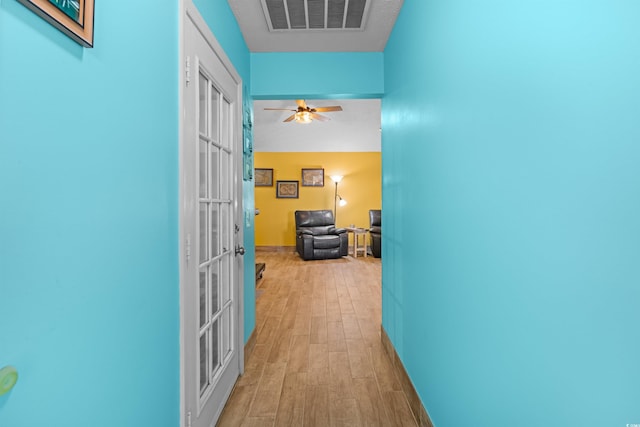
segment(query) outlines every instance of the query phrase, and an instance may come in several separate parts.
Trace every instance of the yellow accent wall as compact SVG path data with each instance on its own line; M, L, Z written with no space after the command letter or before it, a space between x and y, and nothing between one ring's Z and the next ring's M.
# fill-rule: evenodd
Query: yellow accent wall
M254 168L272 168L274 172L274 187L255 187L255 207L261 211L255 219L255 246L295 246L295 233L294 210L334 209L335 184L330 178L331 174L345 176L338 187L338 194L347 201L347 206L337 207L337 226L342 227L353 225L369 228L369 209L381 209L381 152L255 152ZM299 180L299 199L276 199L276 180ZM305 187L301 185L301 168L324 168L324 187Z

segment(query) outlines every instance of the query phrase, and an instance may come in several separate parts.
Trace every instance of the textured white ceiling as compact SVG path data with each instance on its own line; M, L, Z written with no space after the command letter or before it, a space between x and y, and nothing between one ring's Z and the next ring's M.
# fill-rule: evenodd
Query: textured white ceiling
M309 124L301 124L294 122L283 123L283 120L293 113L288 111L265 111L264 107L275 108L289 108L294 109L296 105L294 100L280 100L254 101L254 151L259 152L379 152L381 148L381 103L380 99L356 100L310 100L305 100L310 107L341 105L344 111L338 112L321 113L330 121L322 122L315 121Z
M248 47L251 52L382 52L386 45L387 41L404 0L371 0L366 23L364 30L309 30L269 31L266 18L260 0L227 0L235 16Z

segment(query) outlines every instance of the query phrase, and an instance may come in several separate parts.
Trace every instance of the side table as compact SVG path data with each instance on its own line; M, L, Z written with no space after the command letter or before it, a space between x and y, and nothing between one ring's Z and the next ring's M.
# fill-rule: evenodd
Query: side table
M356 258L360 252L364 257L367 257L367 248L366 241L367 229L358 227L346 227L346 229L349 233L353 233L353 257Z

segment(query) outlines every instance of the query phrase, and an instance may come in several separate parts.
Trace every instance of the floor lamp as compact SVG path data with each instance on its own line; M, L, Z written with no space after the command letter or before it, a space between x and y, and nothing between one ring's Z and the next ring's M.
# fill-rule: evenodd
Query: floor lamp
M338 193L338 185L341 181L343 177L344 176L337 175L333 175L329 177L335 182L334 205L334 222L337 226L337 205L341 206L345 206L348 202L342 198Z

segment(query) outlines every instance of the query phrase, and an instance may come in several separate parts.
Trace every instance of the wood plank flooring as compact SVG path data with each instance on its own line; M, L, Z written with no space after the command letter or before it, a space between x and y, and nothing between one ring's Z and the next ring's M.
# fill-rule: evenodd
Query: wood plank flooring
M381 259L345 257L337 260L303 261L293 252L258 252L255 261L267 264L256 290L256 345L218 423L221 427L232 426L417 426L404 393L380 340L381 308Z

